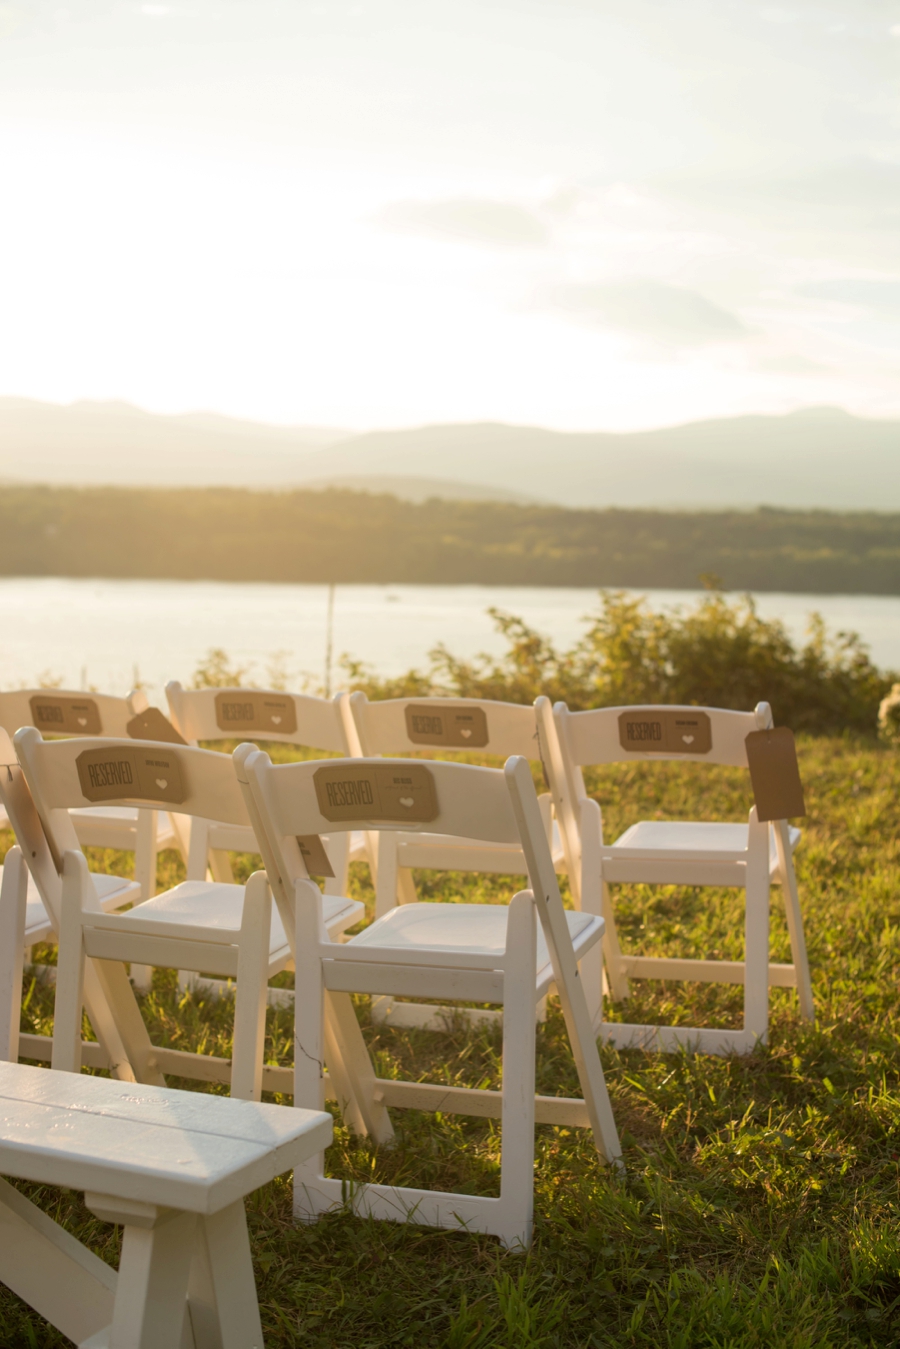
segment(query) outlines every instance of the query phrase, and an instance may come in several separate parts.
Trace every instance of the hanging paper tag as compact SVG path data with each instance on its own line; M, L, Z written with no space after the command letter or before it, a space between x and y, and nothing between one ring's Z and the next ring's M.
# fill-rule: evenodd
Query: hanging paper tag
M436 793L432 774L424 764L409 763L399 767L367 764L356 767L349 759L338 764L324 766L316 770L313 779L320 812L325 818L334 822L360 821L411 822L420 823L433 821L438 813Z
M712 747L711 722L707 713L661 708L622 712L618 718L620 743L623 749L635 753L708 754Z
M806 811L793 732L787 726L749 733L745 740L748 762L758 819L763 822L781 820L806 816Z
M426 704L418 705L410 704L404 709L408 737L412 743L431 746L461 748L465 747L480 748L486 746L489 740L486 714L482 708L461 706Z
M290 735L297 731L296 707L292 697L249 690L230 690L215 695L216 725L225 733L260 735L267 733Z
M102 734L101 722L97 705L94 699L48 693L33 696L29 699L34 727L46 734L62 734L92 736Z
M310 875L334 878L335 874L322 841L319 835L296 836L307 871Z
M186 795L179 761L175 754L164 751L111 747L84 751L75 761L82 792L86 799L93 802L116 800L138 800L171 804L182 804Z
M127 734L133 739L165 742L186 745L187 743L171 723L158 708L148 707L145 711L132 718L126 725Z

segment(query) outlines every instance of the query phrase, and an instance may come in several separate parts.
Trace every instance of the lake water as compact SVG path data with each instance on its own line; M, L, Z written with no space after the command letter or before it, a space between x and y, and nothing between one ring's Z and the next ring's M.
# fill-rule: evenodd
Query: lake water
M51 578L0 578L0 688L34 685L41 677L62 680L64 686L125 694L140 677L153 700L162 699L165 682L174 677L186 683L211 647L224 648L234 664L251 667L251 678L263 684L274 657L286 673L291 687L322 686L326 663L328 595L327 586L158 581L124 581ZM340 687L339 655L346 652L386 675L425 665L428 651L440 641L462 658L484 651L500 654L504 646L485 611L492 606L518 615L561 646L573 643L583 631L585 618L597 605L595 589L473 586L347 586L334 590L332 688ZM782 618L795 638L802 639L811 610L821 611L830 629L859 631L880 667L900 669L900 597L763 594L756 597L762 615ZM701 591L641 591L657 609L695 603Z

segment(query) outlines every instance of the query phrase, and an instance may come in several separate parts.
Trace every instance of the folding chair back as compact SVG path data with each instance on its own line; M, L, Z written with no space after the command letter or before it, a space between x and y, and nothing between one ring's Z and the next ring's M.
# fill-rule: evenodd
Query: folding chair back
M585 765L670 760L748 768L746 737L774 726L770 705L761 701L751 713L725 709L658 705L604 708L575 713L542 697L535 705L562 836L570 866L580 865L579 875L598 873L603 881L604 955L611 992L616 999L628 996L628 978L670 978L745 984L745 1024L742 1032L607 1025L606 1035L620 1045L700 1046L714 1052L744 1051L767 1036L769 983L797 986L803 1015L813 1017L812 996L792 854L800 835L784 821L761 825L753 808L748 826L718 822L646 821L634 825L611 846L603 843L601 812L587 794L582 771ZM743 887L747 892L747 958L741 962L625 957L620 950L608 885L619 882ZM768 964L768 894L770 877L783 885L794 960L792 965Z
M172 723L189 744L249 738L298 745L344 755L349 753L344 724L338 701L344 694L332 700L280 691L234 688L189 690L175 680L166 684L166 693Z
M350 752L341 705L348 695L340 693L332 700L285 692L238 688L189 690L174 680L165 687L172 723L189 745L246 738L288 744L345 756ZM223 881L233 880L227 851L256 851L256 844L250 831L230 829L223 822L213 820L205 827L207 855L199 845L193 850L193 869L189 869L188 878L201 879L206 873L207 860L216 879ZM334 883L327 886L328 893L345 893L349 862L366 856L364 839L358 838L328 850L329 863L334 872ZM202 826L195 823L194 830L199 834Z
M44 736L101 736L128 737L127 724L148 708L148 700L142 690L135 690L125 698L93 692L75 691L44 688L0 692L0 726L12 737L20 727L35 726Z
M534 760L541 758L533 707L490 700L423 697L370 702L362 691L356 691L341 708L351 714L347 722L347 737L355 754L367 757L379 755L400 756L432 750L444 754L477 752L506 759L516 754Z

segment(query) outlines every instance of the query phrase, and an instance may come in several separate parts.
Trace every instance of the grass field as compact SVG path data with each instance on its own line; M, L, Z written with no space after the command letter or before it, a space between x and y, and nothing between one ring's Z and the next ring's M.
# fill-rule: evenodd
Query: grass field
M331 1347L434 1346L466 1349L640 1346L799 1349L900 1343L900 1231L897 1220L900 1167L900 755L869 742L821 738L800 740L809 814L796 858L819 1018L815 1030L800 1022L793 993L773 990L770 1044L744 1060L602 1051L628 1173L619 1180L600 1166L588 1139L576 1131L539 1126L535 1152L536 1230L531 1252L502 1253L494 1239L362 1221L337 1211L312 1228L293 1228L287 1177L248 1200L266 1345ZM400 1141L393 1152L378 1152L338 1127L330 1158L331 1174L497 1193L500 1129L492 1122L394 1111ZM640 817L745 817L750 802L744 773L689 765L630 765L597 772L590 786L603 804L607 837ZM617 897L624 943L646 954L741 956L742 910L736 893L621 887ZM380 1074L486 1086L499 1082L499 1041L492 1033L375 1031L368 1030ZM180 1047L227 1053L229 1003L178 995L173 978L160 973L143 1007L155 1039ZM628 1020L733 1025L740 1015L740 989L646 984L617 1015ZM44 1208L108 1259L116 1259L116 1234L87 1215L76 1195L23 1186ZM578 1094L561 1016L553 1008L539 1039L539 1091ZM66 1343L0 1288L0 1344L10 1349ZM419 875L423 898L505 899L520 881ZM48 1031L52 1016L52 991L28 983L23 1028ZM290 1014L270 1012L267 1059L291 1060ZM773 892L773 959L790 959L778 890ZM127 872L129 856L94 852L91 865ZM168 853L161 860L161 880L176 880L179 862ZM371 902L367 871L357 868L353 891ZM242 875L257 864L241 857Z

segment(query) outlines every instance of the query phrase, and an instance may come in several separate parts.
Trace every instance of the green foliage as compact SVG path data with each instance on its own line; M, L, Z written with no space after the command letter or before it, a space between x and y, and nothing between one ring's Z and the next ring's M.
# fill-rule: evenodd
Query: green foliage
M294 1227L288 1177L265 1187L247 1201L256 1276L268 1349L519 1349L892 1349L900 1340L900 1242L896 1219L900 1173L900 757L870 741L800 737L798 746L809 811L796 860L819 1020L813 1030L799 1020L793 990L773 989L770 1045L745 1058L601 1051L628 1167L623 1181L601 1168L584 1131L540 1126L535 1149L536 1235L531 1253L501 1252L493 1238L366 1221L337 1210L312 1227ZM327 1161L331 1175L497 1193L500 1132L495 1121L394 1110L399 1145L382 1151L338 1128ZM700 892L682 887L621 886L614 892L623 946L636 954L736 959L741 956L743 896L737 891ZM588 788L601 802L610 839L641 817L745 818L750 796L745 772L687 763L609 765L589 775ZM500 1043L496 1033L452 1025L444 1035L371 1026L362 999L357 1008L380 1075L480 1086L499 1085ZM229 1054L233 1003L178 991L175 972L157 972L143 1011L155 1041L202 1052ZM631 1021L734 1025L741 1014L741 988L635 981L629 1002L609 1007L609 1015ZM22 1185L38 1203L109 1261L117 1259L118 1231L94 1219L70 1191ZM539 1034L538 1091L572 1096L579 1090L560 1013L554 1003ZM520 879L417 873L420 895L435 900L506 901ZM0 1344L55 1349L65 1341L0 1288ZM52 1027L53 988L28 975L23 1029L46 1034ZM267 1022L266 1061L289 1063L293 1044L290 1011L271 1009ZM782 901L773 891L772 960L791 958ZM131 855L90 850L91 866L128 873ZM178 857L164 853L158 882L169 886L184 875ZM373 909L366 868L354 867L352 890ZM246 855L235 859L236 875L244 878L260 863Z
M644 703L688 704L750 709L760 700L771 702L777 722L801 731L874 734L879 705L894 678L877 670L855 633L828 634L820 615L811 614L807 642L797 650L781 622L760 617L751 597L733 600L714 590L693 609L654 612L644 600L619 592L605 592L582 640L563 652L517 617L490 610L508 645L500 659L483 655L469 662L458 659L441 645L432 652L427 673L414 671L397 679L381 679L354 662L344 663L351 686L363 688L370 697L412 696L432 693L529 703L541 692L576 709Z
M359 583L367 582L693 588L703 574L716 573L728 590L900 594L900 514L780 510L730 511L573 510L562 507L432 499L416 504L387 495L341 490L256 492L242 489L59 488L6 486L0 497L0 574Z

